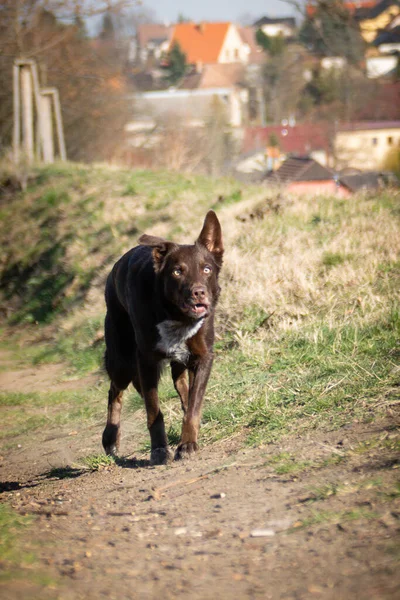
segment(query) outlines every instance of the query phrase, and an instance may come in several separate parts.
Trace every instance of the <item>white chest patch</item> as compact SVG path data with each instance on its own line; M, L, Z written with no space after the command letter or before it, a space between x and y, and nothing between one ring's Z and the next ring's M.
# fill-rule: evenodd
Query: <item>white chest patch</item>
M201 318L192 325L188 326L184 325L178 321L166 320L158 324L157 327L161 340L157 343L156 349L165 353L167 357L182 363L186 363L189 356L189 352L186 341L193 337L200 329L205 319Z

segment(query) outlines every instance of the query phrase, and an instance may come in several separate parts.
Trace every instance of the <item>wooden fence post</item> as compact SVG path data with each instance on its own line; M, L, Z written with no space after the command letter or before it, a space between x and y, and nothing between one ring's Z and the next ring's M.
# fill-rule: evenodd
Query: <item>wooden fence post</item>
M53 163L55 155L54 144L53 117L53 105L59 155L61 160L66 161L66 152L59 96L57 88L50 88L40 89L38 73L36 63L32 60L19 59L15 61L13 69L13 110L14 114L13 133L13 150L15 165L20 161L21 139L21 107L22 109L22 141L27 163L32 164L35 155L34 142L36 138L36 158L40 160L41 154L45 163ZM36 121L36 135L34 135L34 125Z
M29 164L32 164L34 156L34 146L33 123L33 103L32 82L31 71L28 65L21 68L21 83L22 105L23 142L24 152L26 158Z

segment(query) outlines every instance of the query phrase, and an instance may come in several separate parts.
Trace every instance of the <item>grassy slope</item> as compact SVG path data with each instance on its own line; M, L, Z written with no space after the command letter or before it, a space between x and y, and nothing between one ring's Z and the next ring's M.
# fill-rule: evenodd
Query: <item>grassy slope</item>
M192 241L198 233L207 208L215 207L223 225L227 250L222 279L223 291L218 316L219 324L215 366L207 395L201 441L213 440L243 432L250 443L264 443L289 432L301 432L321 426L333 429L352 419L371 419L392 405L398 384L399 332L400 325L398 296L400 276L399 196L387 193L374 197L359 196L345 201L333 198L281 199L274 191L259 187L241 188L236 182L165 173L134 172L66 165L40 169L25 192L0 205L0 242L5 251L0 262L0 280L7 347L21 364L66 361L72 372L85 373L98 368L103 350L101 331L104 312L103 296L104 278L115 259L132 246L143 231L182 241ZM97 390L89 390L78 398L71 393L25 394L1 394L0 405L4 405L4 420L13 423L13 435L42 426L102 417L106 394L106 382ZM162 396L172 444L178 441L181 414L168 377L162 382ZM132 391L128 396L127 407L143 425L143 437L137 442L145 444L145 424L140 400ZM6 432L3 441L6 445L11 431Z

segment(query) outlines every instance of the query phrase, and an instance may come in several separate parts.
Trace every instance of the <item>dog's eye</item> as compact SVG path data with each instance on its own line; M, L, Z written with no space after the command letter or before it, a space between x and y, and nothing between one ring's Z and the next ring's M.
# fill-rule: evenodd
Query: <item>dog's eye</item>
M203 268L203 272L206 274L210 274L212 269L210 268L212 267L206 266Z
M176 268L172 271L172 275L175 277L180 277L182 274L182 269L178 268Z

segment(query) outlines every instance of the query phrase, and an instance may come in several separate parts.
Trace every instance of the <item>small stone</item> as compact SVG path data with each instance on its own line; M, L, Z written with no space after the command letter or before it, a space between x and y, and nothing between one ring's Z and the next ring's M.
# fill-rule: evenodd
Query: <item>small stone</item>
M213 499L222 499L226 497L226 494L223 492L219 493L218 493L211 495L212 500Z
M320 587L312 584L308 588L308 592L312 594L318 594L316 595L322 594L324 590Z
M272 537L275 535L275 531L271 529L256 529L252 531L251 530L250 536L253 537Z
M184 527L180 527L175 529L174 534L178 536L183 535L187 533L187 529Z

